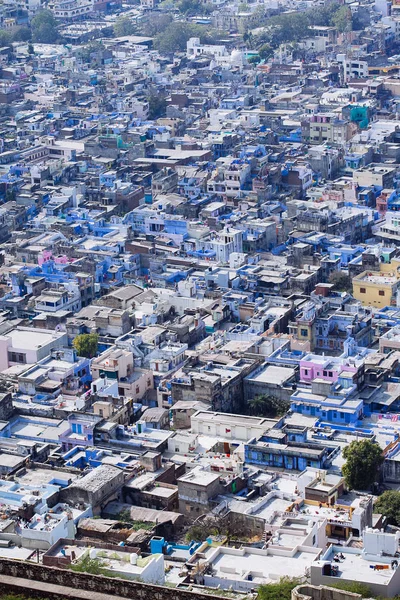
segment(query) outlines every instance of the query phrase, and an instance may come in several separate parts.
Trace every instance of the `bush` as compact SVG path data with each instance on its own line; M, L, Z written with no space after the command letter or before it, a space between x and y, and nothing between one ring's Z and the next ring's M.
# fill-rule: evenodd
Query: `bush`
M361 595L364 598L371 598L372 594L370 588L366 585L356 581L351 582L341 582L336 584L332 584L331 587L338 589Z
M258 590L257 600L291 600L291 592L296 586L301 584L301 580L297 578L283 577L285 578L281 578L279 582L275 584L261 585Z

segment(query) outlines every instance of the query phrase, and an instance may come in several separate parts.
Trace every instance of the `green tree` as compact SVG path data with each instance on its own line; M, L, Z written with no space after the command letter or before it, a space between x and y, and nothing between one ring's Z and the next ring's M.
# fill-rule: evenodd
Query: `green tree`
M338 9L332 17L332 25L341 33L347 32L352 30L352 15L350 7L344 5Z
M343 474L348 488L358 490L368 490L377 479L380 467L384 460L381 448L375 443L369 440L363 440L361 441L354 441L349 445L343 449L343 456L346 461L342 469Z
M93 55L104 50L105 48L104 44L100 41L91 41L86 45L79 48L78 55L84 62L90 63L92 59Z
M259 586L257 600L291 600L291 591L302 582L299 578L282 577L278 583L274 583L266 585Z
M256 47L258 48L267 42L274 50L281 44L300 41L300 40L313 35L313 31L309 27L313 25L324 26L335 26L341 31L349 31L352 27L351 11L348 7L342 6L337 2L325 3L325 6L314 7L305 11L289 13L285 13L271 17L268 11L263 7L258 7L249 18L248 29L265 27L264 31L256 36ZM366 13L369 11L362 11Z
M341 271L336 271L330 274L329 281L330 283L334 284L334 289L338 291L345 291L352 292L352 281L350 277L345 273Z
M184 22L171 22L165 30L155 37L154 43L155 47L163 54L172 54L172 53L186 50L186 45L188 40L195 35L196 28L192 24Z
M225 536L230 540L247 539L255 533L243 526L243 524L229 515L220 516L205 517L193 523L186 532L186 540L190 541L192 540L202 542L210 536Z
M46 9L42 9L33 18L31 22L32 37L33 41L41 43L47 43L51 44L57 42L59 36L56 21L51 11Z
M155 89L152 89L147 97L147 101L149 102L149 118L153 120L161 117L165 116L166 108L167 104L165 95L156 91Z
M274 51L270 44L266 43L259 48L259 55L262 60L267 60L273 56L274 52Z
M73 341L73 346L77 352L78 356L90 358L94 357L97 353L98 347L98 336L95 332L90 334L82 334L75 337Z
M20 26L22 27L17 27L12 30L12 37L13 41L17 42L18 41L29 41L31 38L31 31L28 27L24 27Z
M376 503L374 508L375 512L383 514L384 516L388 518L390 524L397 526L400 526L400 492L393 490L389 490L384 492L378 499Z
M285 414L289 410L290 406L290 402L286 400L282 400L268 395L263 394L256 396L248 402L249 411L252 415L259 416L268 416L273 418Z
M266 43L270 44L272 48L277 48L284 43L300 41L302 38L311 36L311 30L309 29L310 21L310 15L305 11L294 13L286 13L270 18L267 23L267 26L264 32L257 36L258 42L258 47Z
M121 15L116 21L113 27L114 32L115 36L120 37L126 36L133 35L135 31L135 26L132 20L127 16Z
M8 31L3 29L1 30L0 31L0 47L4 47L10 45L12 41L11 33Z
M144 35L153 37L165 31L166 28L170 25L173 20L172 16L170 14L166 14L150 13L148 19L143 23L142 28Z

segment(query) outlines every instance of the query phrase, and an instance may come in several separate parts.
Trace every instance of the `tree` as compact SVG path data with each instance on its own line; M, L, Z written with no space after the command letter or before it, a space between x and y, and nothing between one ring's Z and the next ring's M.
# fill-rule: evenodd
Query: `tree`
M288 411L290 406L290 402L286 400L281 400L276 398L272 396L261 394L263 395L258 395L249 401L248 406L252 415L259 416L268 416L274 418L277 416L280 416L284 414Z
M120 16L116 21L113 28L115 36L119 37L133 35L135 31L135 26L132 20L127 16Z
M90 334L82 334L75 337L73 341L73 345L79 356L90 358L94 357L97 353L98 347L98 336L95 332Z
M165 95L156 91L157 90L152 90L147 97L149 104L149 118L153 120L161 117L165 116L165 113L167 104Z
M384 492L378 499L376 503L374 508L375 512L383 514L384 516L388 518L390 524L397 526L400 526L400 492L393 490L389 490Z
M11 33L10 32L3 29L1 30L0 31L0 47L8 46L12 41Z
M210 536L223 536L228 538L228 540L245 540L252 536L253 532L249 529L243 526L242 522L233 516L235 514L233 513L220 516L209 516L198 520L191 525L187 531L185 536L188 541L198 541L202 542Z
M155 47L163 54L170 54L181 51L185 51L187 42L190 38L194 36L195 27L192 24L183 22L171 22L165 30L155 37L154 43Z
M290 42L299 41L303 38L311 36L311 30L309 29L310 21L310 17L307 11L294 13L286 13L270 18L267 23L267 26L264 32L257 36L258 42L258 47L266 43L270 44L271 48L277 48L282 44Z
M178 4L179 11L187 16L202 15L210 14L212 12L213 8L212 4L203 3L199 0L181 0Z
M13 41L17 42L18 41L29 41L31 38L31 30L27 27L17 27L12 30L12 37Z
M144 35L153 37L165 31L166 28L170 25L173 20L172 16L169 14L163 14L151 13L147 20L143 23L142 27Z
M39 11L31 21L32 37L33 41L41 43L46 43L51 44L57 42L58 38L59 38L56 21L51 11L46 9L44 9Z
M359 490L368 490L377 479L380 467L384 460L381 448L375 443L369 440L363 440L361 441L354 441L349 445L343 449L343 456L346 461L342 469L343 474L348 488Z
M291 600L291 594L293 589L297 586L301 584L301 580L297 578L284 577L277 583L272 583L267 585L263 585L259 586L257 600Z
M352 280L348 275L341 271L336 271L330 274L329 281L330 283L334 284L334 289L338 291L343 291L352 292Z
M82 60L82 61L90 63L94 55L95 55L99 52L102 52L105 48L104 44L100 41L91 41L85 46L81 46L78 51L78 55Z
M259 55L262 60L267 60L273 56L274 52L274 51L270 44L266 43L259 48Z
M335 13L332 18L332 25L341 33L347 32L352 30L352 15L350 7L344 5L338 9Z
M333 26L337 27L339 31L350 31L352 27L351 11L348 7L342 6L337 2L329 2L324 6L314 7L305 11L293 13L285 13L271 17L268 11L263 7L258 7L253 13L248 21L248 29L265 27L264 31L256 36L256 46L259 50L260 46L267 43L274 49L278 48L281 44L293 42L297 42L306 37L310 37L314 34L310 26L314 25L323 26ZM363 11L365 14L369 11Z

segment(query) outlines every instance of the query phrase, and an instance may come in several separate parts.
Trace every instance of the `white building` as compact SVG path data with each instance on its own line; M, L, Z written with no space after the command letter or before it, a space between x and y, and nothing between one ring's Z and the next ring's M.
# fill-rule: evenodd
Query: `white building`
M18 327L0 337L0 370L3 371L16 364L34 364L50 355L51 350L61 347L68 344L68 339L66 333L36 328Z

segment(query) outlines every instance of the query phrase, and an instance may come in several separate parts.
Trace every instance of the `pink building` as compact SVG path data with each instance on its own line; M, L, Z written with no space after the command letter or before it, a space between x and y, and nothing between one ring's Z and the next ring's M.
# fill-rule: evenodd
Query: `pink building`
M310 382L317 378L333 383L337 381L341 373L344 372L357 373L359 365L355 358L322 356L309 353L300 362L300 381L306 383Z

